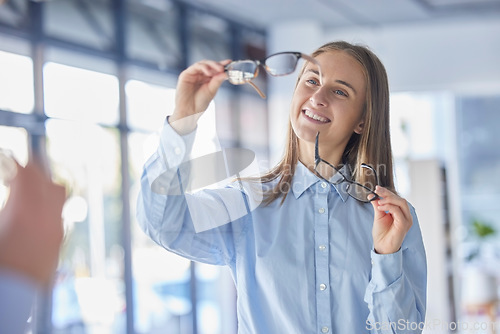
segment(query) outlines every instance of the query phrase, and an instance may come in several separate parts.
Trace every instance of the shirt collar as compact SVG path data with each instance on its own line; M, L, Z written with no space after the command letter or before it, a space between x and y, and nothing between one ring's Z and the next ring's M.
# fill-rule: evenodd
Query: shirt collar
M298 161L295 171L292 183L291 189L296 199L297 199L309 188L316 184L322 183L322 179L308 169L302 162ZM341 182L336 185L334 183L339 181L342 177L341 175L337 173L330 179L331 185L337 192L343 201L345 202L349 196L347 192L347 182ZM343 175L350 177L351 173L346 164L340 170Z

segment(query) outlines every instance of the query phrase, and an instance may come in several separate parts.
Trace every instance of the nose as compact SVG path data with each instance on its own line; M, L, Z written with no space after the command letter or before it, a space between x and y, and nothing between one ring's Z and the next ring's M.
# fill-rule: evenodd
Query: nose
M326 91L324 87L320 87L311 95L310 100L313 106L318 107L324 107L328 106Z

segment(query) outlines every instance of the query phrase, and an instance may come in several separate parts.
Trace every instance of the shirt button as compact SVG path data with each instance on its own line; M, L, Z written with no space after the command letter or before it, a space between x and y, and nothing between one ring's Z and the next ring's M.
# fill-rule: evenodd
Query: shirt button
M180 155L181 153L181 148L177 147L174 149L174 153L177 155Z
M321 214L325 213L325 209L323 208L321 208L317 211Z
M326 284L320 284L319 289L320 287L321 292L322 291L326 290L327 287Z
M322 182L321 185L321 186L323 189L327 187L327 183L326 182Z
M326 250L326 246L325 245L321 245L318 247L320 251L322 251Z
M326 327L322 327L321 332L324 333L328 333L329 332L329 328L325 326Z

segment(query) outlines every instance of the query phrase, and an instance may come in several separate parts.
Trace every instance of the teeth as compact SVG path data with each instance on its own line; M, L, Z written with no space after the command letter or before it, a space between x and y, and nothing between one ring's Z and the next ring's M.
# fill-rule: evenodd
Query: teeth
M306 109L305 112L306 115L311 118L315 120L317 120L321 122L328 122L328 119L325 118L315 114L310 111Z

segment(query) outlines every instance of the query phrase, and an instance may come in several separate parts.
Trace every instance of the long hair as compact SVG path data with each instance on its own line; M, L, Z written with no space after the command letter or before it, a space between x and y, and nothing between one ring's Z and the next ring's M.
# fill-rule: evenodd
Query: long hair
M389 125L389 89L386 71L379 58L366 47L359 45L354 45L344 41L338 41L325 44L313 52L312 56L316 57L324 52L339 51L347 53L361 64L367 83L366 100L363 107L364 126L361 134L353 133L343 153L342 160L352 171L352 180L366 185L370 176L365 173L360 167L361 163L369 164L377 171L379 178L379 185L384 186L395 192L394 186L392 158ZM289 121L287 137L287 143L283 157L277 165L259 178L263 184L277 179L278 181L275 186L265 192L263 204L267 205L282 196L281 204L283 203L291 188L293 176L298 159L298 139ZM299 74L295 88L305 70L307 63L305 62Z

